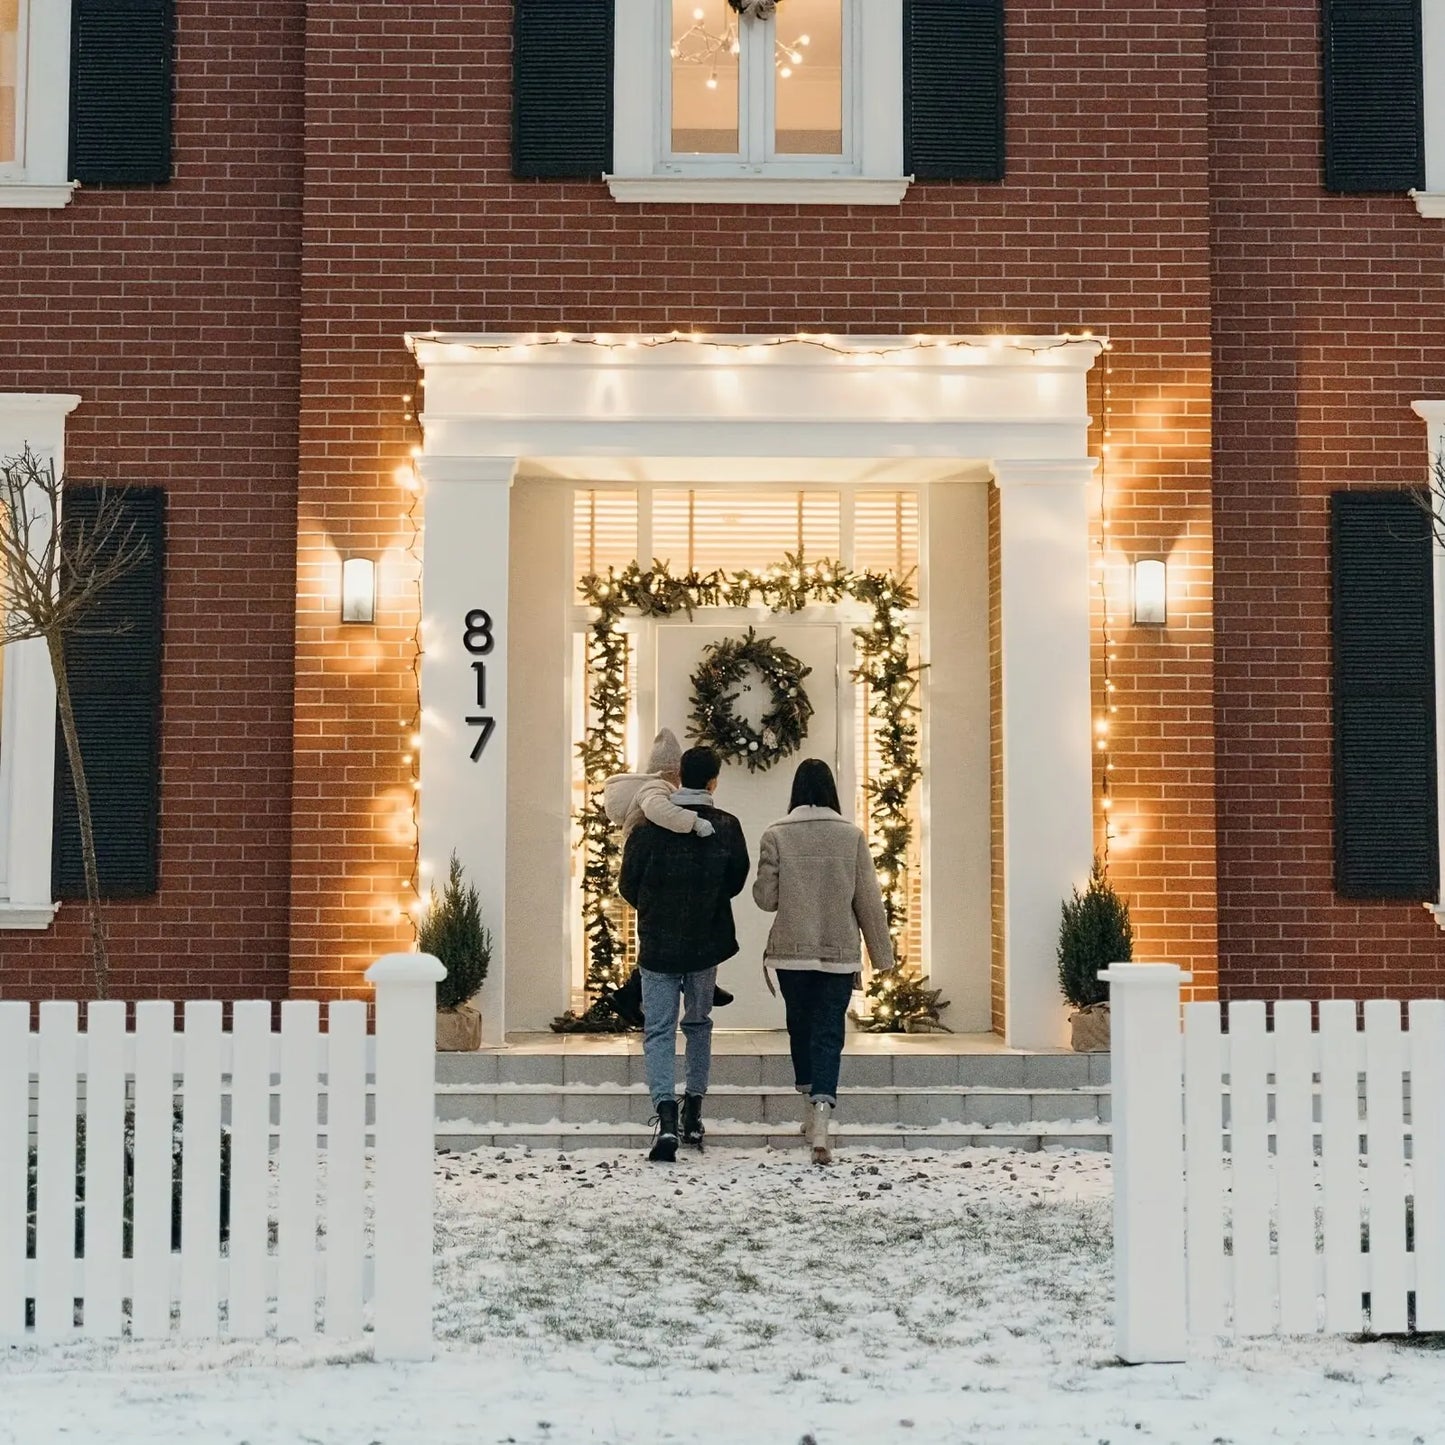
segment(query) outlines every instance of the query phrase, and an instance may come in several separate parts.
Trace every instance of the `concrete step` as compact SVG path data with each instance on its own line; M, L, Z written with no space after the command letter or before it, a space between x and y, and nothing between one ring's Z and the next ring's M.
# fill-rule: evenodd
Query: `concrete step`
M845 1052L841 1085L847 1092L857 1088L1050 1090L1106 1087L1110 1082L1109 1054L910 1051ZM502 1049L438 1056L436 1078L440 1086L546 1085L591 1087L641 1085L646 1077L640 1048L550 1050ZM714 1050L710 1075L714 1086L791 1088L793 1077L790 1060L784 1048L766 1052L731 1052Z
M840 1123L834 1131L839 1152L900 1148L919 1151L984 1148L1032 1151L1048 1148L1106 1151L1110 1146L1110 1125L1097 1122L1077 1121L991 1128L948 1125L919 1128ZM585 1149L644 1150L653 1132L649 1124L586 1124L520 1125L479 1130L460 1122L437 1126L437 1147L460 1151L482 1147L567 1151ZM708 1148L754 1148L801 1149L804 1144L796 1128L778 1133L777 1126L708 1120Z
M1086 1121L1096 1123L1108 1120L1110 1100L1105 1088L1015 1090L956 1086L950 1089L848 1087L840 1096L839 1119L852 1125L898 1127L1029 1125L1040 1122ZM645 1125L654 1112L646 1086L444 1085L437 1088L437 1119L447 1125L464 1121L480 1127L561 1124ZM752 1126L768 1125L785 1128L796 1123L799 1111L798 1095L791 1087L718 1085L709 1089L706 1114L713 1119Z
M873 1041L845 1052L837 1124L840 1140L855 1148L1063 1147L1108 1149L1110 1137L1109 1057L1105 1054L1021 1053L994 1047L950 1047L947 1042L889 1041L881 1046ZM437 1140L439 1147L524 1146L542 1149L640 1148L650 1136L652 1112L639 1039L543 1041L474 1053L439 1055L437 1063ZM796 1146L799 1106L785 1038L725 1037L715 1043L706 1115L709 1138L717 1146Z

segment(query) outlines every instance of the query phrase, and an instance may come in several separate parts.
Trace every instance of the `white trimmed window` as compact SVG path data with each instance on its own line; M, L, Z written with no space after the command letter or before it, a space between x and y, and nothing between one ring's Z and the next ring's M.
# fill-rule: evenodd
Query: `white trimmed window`
M1321 15L1325 189L1342 194L1383 194L1409 192L1424 217L1445 217L1445 0L1323 0Z
M0 0L0 208L55 208L67 205L77 184L115 186L165 183L171 175L171 122L175 0L34 0Z
M517 177L548 180L604 178L620 201L698 203L899 204L911 180L979 183L1002 180L1005 168L1003 0L780 0L767 14L740 0L517 0L513 53L513 170Z
M67 205L75 187L67 178L71 25L71 0L0 0L0 208L52 208Z
M821 200L896 203L904 194L902 0L788 0L768 18L741 16L727 0L618 0L616 20L614 165L608 182L618 199Z
M0 816L0 930L45 928L54 916L51 871L56 717L55 688L45 644L38 639L8 644L0 649ZM27 447L60 470L63 466L64 418L81 400L73 395L0 393L0 458L16 457Z
M1423 89L1426 183L1424 191L1415 192L1416 203L1421 215L1445 219L1445 0L1423 0L1422 13Z

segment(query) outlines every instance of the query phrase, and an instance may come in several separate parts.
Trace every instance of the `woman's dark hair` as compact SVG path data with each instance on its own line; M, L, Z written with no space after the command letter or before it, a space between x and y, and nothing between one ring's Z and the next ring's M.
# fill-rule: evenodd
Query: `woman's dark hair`
M801 806L825 807L841 814L840 800L833 772L827 763L820 759L808 759L799 764L793 779L789 804L789 812Z

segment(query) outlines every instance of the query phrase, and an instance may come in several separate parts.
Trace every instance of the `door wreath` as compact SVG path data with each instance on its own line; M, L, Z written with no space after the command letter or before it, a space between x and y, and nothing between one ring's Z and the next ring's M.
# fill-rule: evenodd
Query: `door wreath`
M743 638L725 639L706 645L702 662L692 676L690 731L699 743L713 748L726 761L745 763L750 772L765 771L781 759L797 752L808 733L808 721L814 710L802 683L811 670L769 637L759 637L751 626ZM753 672L759 674L771 693L769 708L756 727L737 715L735 706L741 694L753 685L743 680Z

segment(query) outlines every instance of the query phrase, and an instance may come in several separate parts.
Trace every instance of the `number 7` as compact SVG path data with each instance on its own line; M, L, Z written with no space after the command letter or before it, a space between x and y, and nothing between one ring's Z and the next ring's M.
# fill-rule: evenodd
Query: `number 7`
M496 726L496 719L490 716L469 716L465 719L468 725L481 728L481 730L470 752L470 759L474 762L478 761Z

